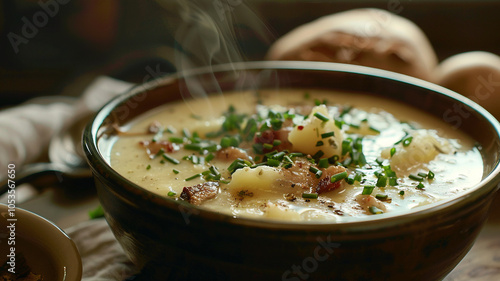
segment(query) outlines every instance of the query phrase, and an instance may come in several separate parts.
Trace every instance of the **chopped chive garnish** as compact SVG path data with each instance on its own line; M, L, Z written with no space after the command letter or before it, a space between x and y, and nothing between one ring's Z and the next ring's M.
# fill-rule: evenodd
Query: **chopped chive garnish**
M267 160L267 165L272 167L276 167L280 165L281 161L276 159L270 158L268 159Z
M362 195L371 195L371 194L373 191L375 187L375 185L365 185L362 192Z
M345 155L352 150L352 145L351 147L352 139L350 138L346 138L348 139L343 140L342 145L342 155Z
M369 209L370 213L373 214L383 214L383 211L380 209L374 206L370 206Z
M325 153L321 150L320 150L312 156L314 157L312 158L316 159L321 158L324 154Z
M398 185L397 180L397 178L395 177L390 177L388 178L389 180L389 185L392 186L396 186Z
M296 157L303 157L304 155L303 153L297 152L293 152L288 155L293 158Z
M402 143L404 147L408 147L411 143L413 138L412 136L405 138Z
M184 139L179 137L170 137L169 140L172 143L182 144L184 141Z
M321 134L321 138L325 139L323 138L333 137L334 135L334 131L330 131L332 132L329 132Z
M381 176L377 179L376 186L379 187L385 187L387 184L387 177L382 175L383 176Z
M151 169L151 165L149 165L145 168L148 170Z
M411 174L410 173L409 178L413 180L420 181L420 182L424 180L425 179L417 175Z
M163 154L162 157L166 160L174 164L179 164L180 162L180 161L166 154Z
M329 164L329 162L328 158L323 158L319 160L318 165L321 168L328 168Z
M310 97L310 93L309 92L305 92L304 95L304 99L309 99Z
M350 185L353 185L355 182L355 178L354 180L355 175L354 174L350 174L346 179L345 177L345 181Z
M189 181L197 178L201 176L203 174L200 173L198 174L196 174L192 176L185 179L185 181Z
M274 159L280 160L281 161L285 155L285 152L283 151L279 151L281 152L278 152L272 155L271 157Z
M423 178L427 178L428 174L427 173L419 172L417 175Z
M342 129L342 125L344 124L344 121L340 120L334 119L335 124L337 128Z
M165 164L166 163L163 159L161 160L160 161L161 164Z
M309 171L315 174L316 178L320 178L322 174L322 171L317 168L313 166L310 166Z
M330 181L331 182L333 183L341 180L347 178L347 172L345 171L340 173L339 173L331 176Z
M319 112L315 112L314 115L317 118L324 122L328 121L329 119L328 117Z
M392 147L390 151L390 156L392 157L396 152L396 148L394 147Z
M315 99L314 102L316 106L319 106L321 103L322 102L318 99Z
M175 169L172 170L174 174L178 174L181 172L179 170Z
M175 128L174 128L170 126L168 127L166 127L168 128L163 131L166 132L173 134L176 132Z
M172 197L176 195L176 192L170 191L169 191L167 195L170 197Z
M369 126L369 130L370 130L378 134L382 133L381 132L381 131L371 126Z
M405 195L405 191L401 190L399 193L399 195L404 196Z
M424 189L425 187L423 183L421 182L415 187L418 189Z
M284 161L288 163L293 164L293 160L288 156L290 155L285 155L283 158Z
M359 172L356 172L354 179L356 181L360 182L362 181L363 173Z
M388 195L386 194L376 194L375 198L382 201L386 201L388 199Z
M324 144L324 142L323 141L319 141L316 143L316 147L321 146L325 145Z
M263 144L263 148L268 149L272 149L273 148L273 144L265 143Z
M215 157L213 153L209 153L205 158L205 161L208 162L214 159Z
M432 171L429 171L427 177L430 181L431 180L434 179L435 175Z
M311 199L316 199L318 198L318 194L316 193L303 193L302 196L302 198Z
M191 138L191 135L188 129L186 128L185 127L182 131L183 136L187 138Z
M279 146L281 144L281 140L273 140L273 146Z

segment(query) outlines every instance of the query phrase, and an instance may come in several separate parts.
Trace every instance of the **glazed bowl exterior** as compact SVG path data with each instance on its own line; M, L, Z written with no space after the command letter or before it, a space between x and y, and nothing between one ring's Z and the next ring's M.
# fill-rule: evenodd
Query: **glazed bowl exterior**
M84 148L95 179L99 197L107 220L114 234L132 261L143 269L143 275L150 276L151 280L439 280L445 277L465 255L472 245L486 218L499 181L499 124L488 112L469 100L451 91L427 82L399 74L359 66L314 62L246 62L184 72L142 85L115 99L105 106L86 129L84 136ZM290 223L232 217L156 195L131 182L113 170L106 156L110 147L106 140L112 124L125 125L139 115L163 104L183 99L195 83L208 93L236 90L279 88L309 88L361 92L371 95L378 95L419 108L441 119L475 139L484 159L484 179L468 193L459 197L420 208L403 215L386 215L363 221L344 223Z

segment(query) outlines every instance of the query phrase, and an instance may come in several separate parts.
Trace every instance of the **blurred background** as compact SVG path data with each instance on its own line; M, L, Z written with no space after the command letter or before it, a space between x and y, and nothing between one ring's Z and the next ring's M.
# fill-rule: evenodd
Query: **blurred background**
M86 85L99 75L103 74L133 82L141 82L146 77L152 77L175 71L175 50L179 49L176 39L181 23L178 5L182 5L183 0L145 0L0 0L0 107L17 104L33 97L48 95L62 95L79 96ZM500 23L500 1L452 0L429 1L425 0L344 0L245 0L246 6L253 11L261 25L266 27L266 39L245 22L239 23L237 17L234 22L238 30L234 37L238 43L242 60L259 60L263 58L272 41L297 26L325 15L355 8L374 7L394 12L416 23L428 36L440 60L461 52L480 50L500 54L500 34L498 30ZM227 2L236 7L243 0L233 0ZM217 6L219 0L207 0L207 4Z

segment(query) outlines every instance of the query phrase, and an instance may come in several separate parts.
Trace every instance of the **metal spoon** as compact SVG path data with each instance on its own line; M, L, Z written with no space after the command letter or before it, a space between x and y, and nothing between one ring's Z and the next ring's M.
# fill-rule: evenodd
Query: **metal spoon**
M74 178L82 178L91 176L90 170L84 158L84 154L81 143L83 130L93 115L87 115L78 119L67 129L60 132L51 138L48 150L48 154L50 162L46 163L35 163L26 165L16 176L14 181L16 186L25 183L31 182L43 175L54 173L58 181L62 181L62 175ZM8 179L1 181L0 191L0 195L5 193L9 189L8 184Z

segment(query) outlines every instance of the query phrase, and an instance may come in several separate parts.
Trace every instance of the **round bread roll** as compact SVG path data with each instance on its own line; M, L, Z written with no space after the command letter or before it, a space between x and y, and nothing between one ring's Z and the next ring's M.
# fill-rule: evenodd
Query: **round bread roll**
M481 51L474 51L458 54L450 57L440 63L435 70L436 83L461 94L471 99L486 109L498 119L500 119L500 57L492 53Z
M432 81L432 74L437 62L437 57L428 39L419 27L409 20L383 10L368 8L351 10L322 17L312 22L303 25L296 28L277 40L271 47L265 59L272 60L296 60L319 61L347 63L374 67L401 73L427 80Z

